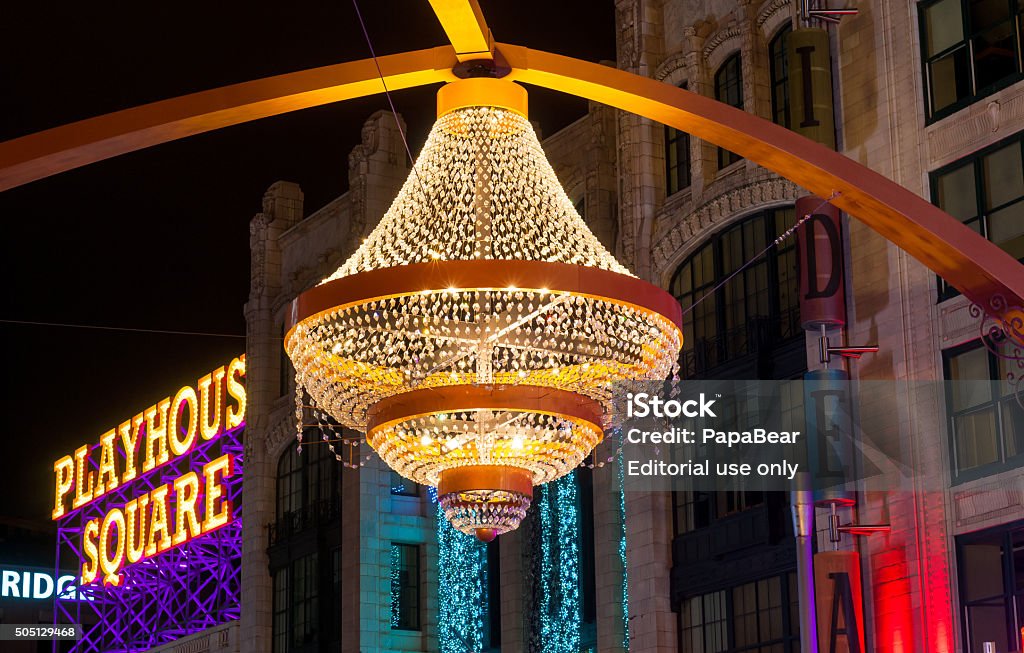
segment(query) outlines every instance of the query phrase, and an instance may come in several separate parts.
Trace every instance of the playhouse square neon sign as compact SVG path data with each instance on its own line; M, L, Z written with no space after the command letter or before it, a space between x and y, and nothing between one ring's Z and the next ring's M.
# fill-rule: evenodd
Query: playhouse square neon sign
M69 505L73 512L97 501L110 492L189 454L195 447L243 424L246 415L245 360L244 354L199 379L195 385L181 387L173 397L167 397L100 436L98 444L87 444L54 462L55 484L54 521L65 516ZM120 585L122 567L151 557L229 524L233 518L231 501L224 496L223 482L234 474L234 456L225 454L125 503L109 509L102 518L97 517L84 523L82 549L86 558L82 566L82 586L94 582L101 574L104 584Z

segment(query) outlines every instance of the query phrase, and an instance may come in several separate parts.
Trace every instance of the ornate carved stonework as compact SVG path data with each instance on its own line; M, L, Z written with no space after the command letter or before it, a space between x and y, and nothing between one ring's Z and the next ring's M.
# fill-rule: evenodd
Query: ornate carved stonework
M732 220L760 207L794 200L807 193L795 184L770 172L768 177L747 183L724 193L719 194L709 201L687 212L686 208L679 209L683 217L676 224L659 238L652 249L652 261L655 279L670 276L676 264L690 251L703 241L704 237Z
M296 436L294 413L286 409L280 419L268 430L264 440L266 451L271 457L279 455L289 440L294 441Z
M928 128L927 135L929 150L930 167L937 167L943 165L994 142L1016 130L1024 119L1024 91L1019 88L1012 88L996 95L987 102L980 102L975 105L957 113L955 119L942 120ZM1006 134L998 133L1005 130Z
M758 28L763 29L766 23L775 18L776 14L784 10L788 13L788 8L791 4L791 0L768 0L761 8L758 12L755 21Z
M990 296L986 305L970 304L969 309L970 315L977 321L979 338L986 349L1002 360L1005 371L1005 380L1013 390L1018 404L1024 409L1024 307L1012 305L1000 294Z
M250 297L255 297L263 293L266 286L266 264L267 230L270 220L269 216L265 213L257 213L250 223L251 276L250 291Z
M632 181L635 177L635 168L633 158L630 153L634 145L631 138L632 130L635 129L636 116L621 111L618 115L618 124L619 139L618 148L619 155L618 162L620 179L626 180L622 184L620 202L622 209L620 215L620 228L619 251L615 253L627 267L635 268L635 218L634 195Z
M702 52L704 59L710 63L712 55L716 49L728 41L734 39L740 40L742 37L742 28L738 25L732 25L715 33L708 39ZM712 65L711 68L716 67Z
M640 30L636 27L639 23L639 0L622 0L617 3L616 14L616 25L618 33L617 43L618 47L618 57L619 67L626 70L635 71L639 65L641 49L640 38Z
M671 83L678 86L684 79L675 80L674 74L681 69L686 69L687 65L687 54L681 52L673 55L666 59L658 68L654 74L654 78L660 81ZM667 80L672 76L672 80Z

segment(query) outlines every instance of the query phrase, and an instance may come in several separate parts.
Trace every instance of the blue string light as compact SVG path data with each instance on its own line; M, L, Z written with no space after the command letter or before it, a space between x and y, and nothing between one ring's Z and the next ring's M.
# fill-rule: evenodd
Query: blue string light
M401 591L400 568L400 551L398 545L392 544L390 550L391 590L391 615L390 624L393 629L398 628L401 622Z
M624 486L625 481L623 449L623 441L624 437L620 428L616 430L619 437L619 446L617 451L616 464L618 480L619 500L619 512L620 534L619 551L622 573L622 608L623 630L623 649L629 651L629 613L628 604L629 600L628 587L628 577L626 551L627 547L625 491Z
M537 501L539 536L537 594L537 609L541 635L539 639L541 653L579 653L580 647L581 607L579 589L579 567L580 521L576 475L573 473L539 488Z
M579 653L581 644L580 549L580 512L576 472L536 489L535 507L538 533L536 556L536 621L540 635L538 653ZM485 545L453 528L438 507L437 532L439 548L439 592L440 596L439 649L441 653L476 653L483 648L486 611L487 555ZM624 557L624 538L619 550Z
M440 612L438 640L440 653L477 653L482 650L484 633L484 622L487 603L484 592L486 573L486 546L475 538L457 531L444 516L443 511L439 505L437 513L437 532L439 548L439 588Z

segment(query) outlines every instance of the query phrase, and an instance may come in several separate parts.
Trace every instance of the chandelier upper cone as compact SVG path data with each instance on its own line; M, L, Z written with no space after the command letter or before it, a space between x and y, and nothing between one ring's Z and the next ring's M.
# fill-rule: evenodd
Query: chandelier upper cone
M368 442L392 469L418 483L439 487L439 503L456 528L486 540L517 527L529 505L533 486L553 480L576 468L601 440L613 381L665 378L674 371L682 339L680 305L666 292L632 275L599 243L562 189L527 118L526 90L510 81L477 77L447 84L438 93L438 118L408 178L386 214L354 254L320 284L294 299L285 347L295 366L297 383L320 409L344 426L366 432Z

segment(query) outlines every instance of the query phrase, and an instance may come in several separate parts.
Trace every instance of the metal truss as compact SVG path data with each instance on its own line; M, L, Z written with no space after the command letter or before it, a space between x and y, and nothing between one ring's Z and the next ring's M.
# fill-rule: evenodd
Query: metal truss
M118 488L99 501L69 513L58 523L56 569L73 565L79 575L83 560L82 535L85 524L114 507L122 507L131 500L168 483L187 471L197 469L225 454L234 455L234 474L223 480L224 499L232 501L234 519L225 526L124 568L120 586L104 586L101 581L78 588L78 597L72 591L54 600L54 624L83 624L83 637L70 649L75 653L132 653L146 650L240 617L240 566L242 550L242 453L243 425L207 442L200 442L187 456Z

